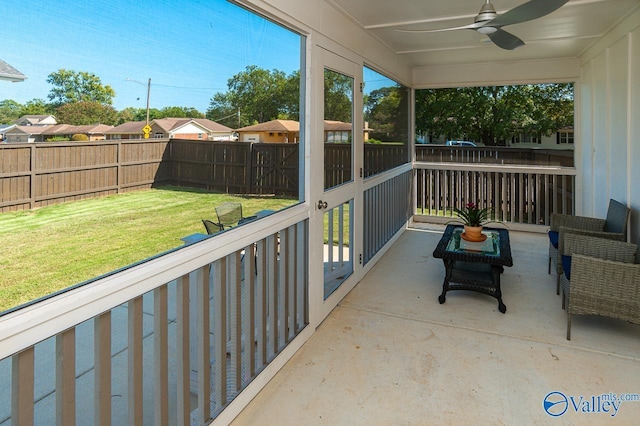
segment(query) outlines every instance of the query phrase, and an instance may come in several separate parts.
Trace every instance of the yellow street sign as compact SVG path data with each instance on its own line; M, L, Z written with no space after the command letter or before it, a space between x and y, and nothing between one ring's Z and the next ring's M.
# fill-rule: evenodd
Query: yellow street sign
M149 125L145 125L142 130L145 133L150 133L152 129Z

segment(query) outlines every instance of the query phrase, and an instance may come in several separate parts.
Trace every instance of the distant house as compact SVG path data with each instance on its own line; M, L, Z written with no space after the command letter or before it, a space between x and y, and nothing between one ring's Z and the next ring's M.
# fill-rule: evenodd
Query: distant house
M351 141L352 125L351 123L341 122L342 121L324 120L324 143L334 143L349 142ZM369 134L371 130L368 126L368 122L366 122L363 131L363 141L365 142L369 140Z
M150 124L152 129L151 133L152 137L161 138L180 139L229 141L233 139L233 129L213 121L207 119L177 118L154 119Z
M548 149L574 149L574 131L573 127L568 127L557 130L549 136L537 134L532 134L522 133L512 138L508 146L523 148L532 148L532 147Z
M0 142L4 142L5 140L5 133L10 130L16 127L16 125L14 124L8 125L0 124Z
M127 122L120 125L112 128L104 132L107 140L122 140L143 139L143 129L147 123L144 121L137 121L135 122Z
M42 142L43 140L42 133L46 131L49 126L29 125L17 125L5 132L5 143L25 143Z
M243 142L280 143L295 143L299 142L299 122L292 120L273 120L266 122L257 124L236 129L238 136L238 141Z
M56 125L58 120L52 115L26 115L17 119L14 123L18 126L41 126Z
M24 81L27 77L15 68L9 64L0 59L0 80L3 80L13 82L19 82Z
M45 141L54 137L71 139L74 134L83 134L87 136L90 141L105 140L106 138L105 133L113 128L113 126L101 124L93 125L87 125L77 126L65 124L60 124L53 126L48 126L41 134L42 139Z
M295 143L299 142L299 122L292 120L274 120L257 124L236 129L239 141L244 142L279 143ZM352 141L352 124L344 122L331 120L324 120L324 139L325 143L337 143ZM369 131L367 123L365 123L364 136L364 141L368 140Z

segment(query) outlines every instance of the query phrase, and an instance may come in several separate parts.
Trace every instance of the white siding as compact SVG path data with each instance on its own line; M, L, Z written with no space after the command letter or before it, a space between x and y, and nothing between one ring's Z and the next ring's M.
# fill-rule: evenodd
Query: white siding
M580 167L578 173L579 185L582 189L581 201L577 206L578 212L586 215L603 217L606 212L608 198L614 198L631 206L630 242L639 243L640 236L640 166L640 107L640 10L637 10L601 39L581 57L580 95L578 106L580 147L577 154Z

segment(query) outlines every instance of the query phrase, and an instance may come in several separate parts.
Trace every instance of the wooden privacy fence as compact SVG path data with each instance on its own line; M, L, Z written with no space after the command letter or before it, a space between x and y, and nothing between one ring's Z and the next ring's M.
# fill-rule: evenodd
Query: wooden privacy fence
M122 140L17 144L0 144L0 212L31 209L48 205L172 184L234 194L264 194L299 197L299 144L194 141L174 139L147 139L143 140ZM482 163L552 165L573 166L572 151L501 148L492 147L470 148L418 145L416 151L416 160L443 163ZM365 144L363 170L358 173L365 178L409 162L408 147L402 144ZM352 179L356 173L352 169L352 144L324 144L325 189Z
M59 203L172 184L234 194L268 194L295 197L299 196L299 144L219 142L170 139L147 139L143 140L124 140L15 144L0 144L0 212L23 210ZM398 144L380 145L366 144L364 173L366 177L408 162L407 146ZM330 188L353 178L351 167L352 146L345 144L325 144L324 150L327 184Z
M475 163L496 164L520 164L548 166L574 167L573 149L515 148L511 147L467 147L424 144L417 144L416 149L416 161L433 162Z
M172 183L183 186L198 187L220 192L242 194L271 194L297 197L299 168L298 144L231 142L209 142L185 140L175 141L169 147L172 166Z
M171 179L167 150L168 139L149 139L143 140L47 143L9 144L0 144L0 212L23 210L64 202L78 200L148 188L158 184L169 183Z

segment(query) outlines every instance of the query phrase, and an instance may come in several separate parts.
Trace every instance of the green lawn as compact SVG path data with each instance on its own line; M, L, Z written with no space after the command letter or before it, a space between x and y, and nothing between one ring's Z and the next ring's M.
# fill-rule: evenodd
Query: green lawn
M226 201L240 201L243 205L243 215L248 216L262 209L278 210L296 203L296 200L270 197L241 197L182 188L167 187L50 206L34 210L0 214L0 312L7 309L136 262L181 245L180 238L198 232L205 233L201 219L216 219L214 207Z

